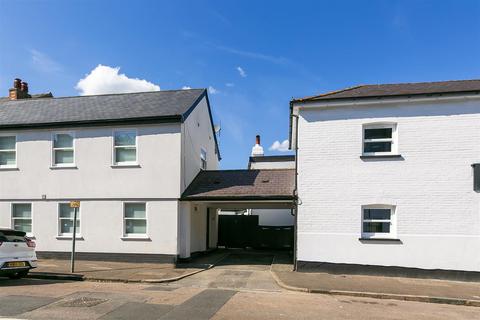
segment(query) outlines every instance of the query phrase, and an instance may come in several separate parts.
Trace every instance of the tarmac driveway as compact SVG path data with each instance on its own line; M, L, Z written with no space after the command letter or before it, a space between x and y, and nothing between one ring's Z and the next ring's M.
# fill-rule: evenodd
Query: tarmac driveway
M233 251L217 263L215 267L211 269L183 279L171 284L172 286L187 287L247 290L274 291L278 292L282 290L276 283L271 274L270 269L276 253L258 252Z

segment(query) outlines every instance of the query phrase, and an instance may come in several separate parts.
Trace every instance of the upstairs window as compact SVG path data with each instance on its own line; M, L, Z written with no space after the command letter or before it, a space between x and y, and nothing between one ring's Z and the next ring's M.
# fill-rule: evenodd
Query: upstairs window
M362 206L362 238L393 238L395 235L395 223L394 214L395 209L393 206L385 205L373 205L369 206Z
M119 130L114 132L114 145L113 156L115 165L122 165L137 164L137 135L136 130Z
M205 149L201 148L200 156L201 162L201 168L202 170L206 170L207 168L207 153Z
M53 133L53 166L74 166L74 137L73 133Z
M0 136L0 168L9 168L16 167L16 136Z
M396 124L372 124L368 125L363 125L363 155L371 156L382 155L392 155L397 154L397 135Z

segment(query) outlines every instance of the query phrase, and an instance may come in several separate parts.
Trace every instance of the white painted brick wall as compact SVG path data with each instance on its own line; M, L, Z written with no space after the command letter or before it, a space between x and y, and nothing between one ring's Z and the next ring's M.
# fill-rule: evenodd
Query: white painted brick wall
M480 271L480 194L473 191L473 175L471 164L480 161L480 100L467 102L433 103L334 108L328 109L301 109L299 123L299 196L301 200L298 219L298 259L306 261L390 265L411 267L453 269ZM361 235L361 206L375 203L397 205L397 234L402 244L361 243L358 239ZM400 160L385 159L372 161L360 159L362 148L362 124L383 121L396 122L398 126Z

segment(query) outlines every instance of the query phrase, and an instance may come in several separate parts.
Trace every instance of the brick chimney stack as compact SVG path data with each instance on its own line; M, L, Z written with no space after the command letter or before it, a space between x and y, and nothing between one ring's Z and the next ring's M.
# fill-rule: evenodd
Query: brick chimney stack
M9 89L9 99L12 100L31 98L31 97L28 93L28 83L20 81L22 80L18 78L16 78L15 80L14 78L13 88Z

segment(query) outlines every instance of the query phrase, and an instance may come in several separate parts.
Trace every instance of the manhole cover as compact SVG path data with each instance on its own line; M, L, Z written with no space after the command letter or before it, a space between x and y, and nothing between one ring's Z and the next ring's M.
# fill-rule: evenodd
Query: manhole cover
M92 307L105 302L109 300L87 297L81 297L76 299L67 301L61 304L61 306L66 307Z

